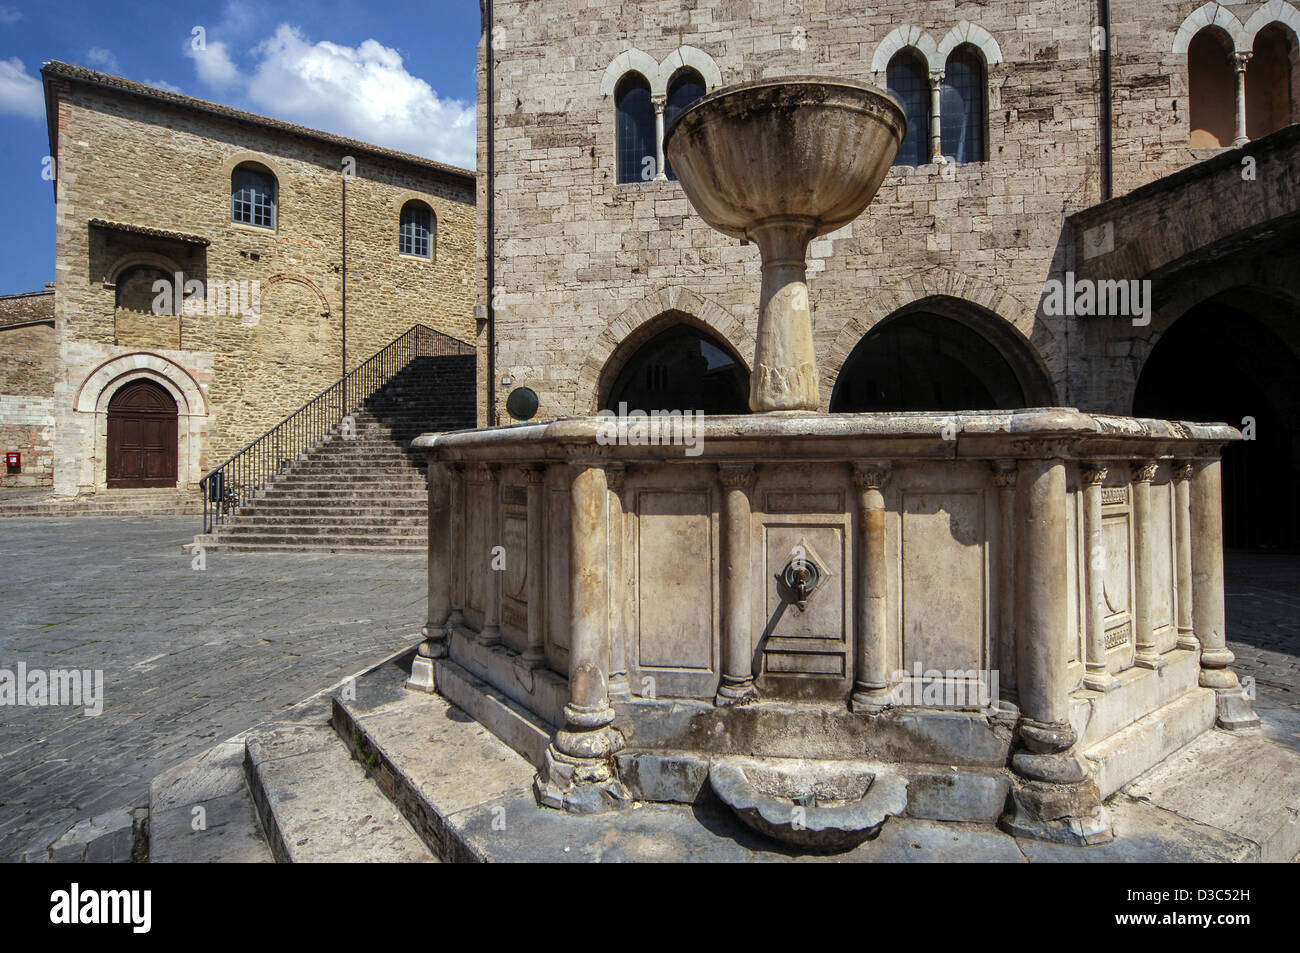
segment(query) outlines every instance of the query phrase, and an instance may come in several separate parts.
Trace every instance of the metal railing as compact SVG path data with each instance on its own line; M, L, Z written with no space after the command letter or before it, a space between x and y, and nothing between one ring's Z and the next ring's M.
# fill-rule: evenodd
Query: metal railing
M475 355L475 346L418 323L210 472L200 482L204 503L204 533L210 533L235 511L253 499L277 476L285 472L306 453L316 447L339 427L352 409L358 407L418 357Z

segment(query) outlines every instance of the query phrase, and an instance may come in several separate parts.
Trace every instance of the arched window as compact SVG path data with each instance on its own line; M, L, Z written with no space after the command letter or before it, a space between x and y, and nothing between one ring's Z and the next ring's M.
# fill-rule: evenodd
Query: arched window
M651 338L627 359L610 389L605 407L618 412L622 403L627 411L702 411L708 414L743 414L748 412L749 375L742 362L722 343L706 332L690 324L675 324Z
M654 116L649 83L639 72L629 72L619 82L615 95L617 118L616 131L617 183L646 181L654 178L658 171L655 167L657 152Z
M422 202L413 200L404 204L401 210L399 248L400 254L433 260L436 244L436 219L431 209Z
M1205 28L1195 35L1188 48L1190 145L1194 148L1215 148L1232 146L1235 136L1235 82L1234 69L1230 62L1231 43L1218 28Z
M928 162L929 110L929 87L925 63L916 51L909 48L899 51L890 61L887 68L887 88L902 104L907 120L907 131L893 164L897 166L917 166Z
M1292 45L1285 30L1275 22L1263 28L1256 34L1253 46L1253 55L1248 65L1246 76L1246 102L1247 134L1250 139L1260 138L1291 123L1293 114L1292 91Z
M706 93L706 86L704 80L695 70L687 68L678 71L669 84L665 106L664 125L666 129L680 113ZM676 178L665 155L666 176L671 180Z
M236 167L232 174L231 197L231 218L232 222L270 229L276 228L277 183L274 174L265 167L255 163L243 163Z
M955 48L947 59L941 94L940 118L942 155L959 163L986 161L986 83L984 62L978 51L968 43Z
M175 291L172 287L174 277L157 267L143 265L127 268L115 280L115 309L144 313L175 314L180 312L180 303L175 300ZM160 292L155 290L155 282L166 282L169 290L160 296ZM161 305L155 309L155 302Z

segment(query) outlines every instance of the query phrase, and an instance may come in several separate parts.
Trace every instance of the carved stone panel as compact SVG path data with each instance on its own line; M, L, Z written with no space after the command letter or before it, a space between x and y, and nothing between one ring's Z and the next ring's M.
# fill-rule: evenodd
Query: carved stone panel
M918 665L924 670L967 670L987 668L988 622L988 555L985 500L983 492L904 492L901 523L902 629L903 665L910 672Z
M808 675L846 678L850 671L851 615L847 601L846 542L843 523L768 523L762 529L763 562L762 591L765 626L763 632L763 672L772 675ZM818 579L802 611L796 603L796 598L783 581L784 570L795 556L801 556L817 568ZM768 493L769 509L774 494Z

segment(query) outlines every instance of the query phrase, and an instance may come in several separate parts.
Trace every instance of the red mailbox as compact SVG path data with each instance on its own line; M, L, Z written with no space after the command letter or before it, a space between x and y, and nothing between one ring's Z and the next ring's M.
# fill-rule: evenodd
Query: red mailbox
M15 473L21 470L21 452L6 452L6 464L7 470L11 473Z

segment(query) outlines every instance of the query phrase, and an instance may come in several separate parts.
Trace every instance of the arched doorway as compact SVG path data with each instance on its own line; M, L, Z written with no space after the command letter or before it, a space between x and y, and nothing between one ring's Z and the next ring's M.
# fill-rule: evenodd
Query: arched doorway
M966 321L921 308L892 314L865 335L846 360L837 377L830 404L831 412L999 410L1054 403L1050 383L1025 345L1012 341L1013 328L998 334L995 322L1002 320L992 316L979 321Z
M112 488L171 487L177 486L178 414L177 405L165 388L150 380L136 380L125 385L115 393L108 404L107 419L107 487Z
M1286 328L1295 326L1295 309L1260 293L1240 289L1214 297L1192 308L1167 329L1155 345L1141 371L1134 396L1133 413L1137 416L1204 422L1223 422L1242 429L1247 418L1253 421L1253 439L1232 443L1224 449L1222 475L1225 546L1236 548L1290 549L1300 546L1300 514L1293 493L1300 480L1300 369L1295 340L1287 341Z
M676 324L660 332L640 346L624 363L602 403L602 408L618 411L623 404L628 411L702 411L707 414L748 414L749 374L744 364L726 344L704 330L688 324Z

